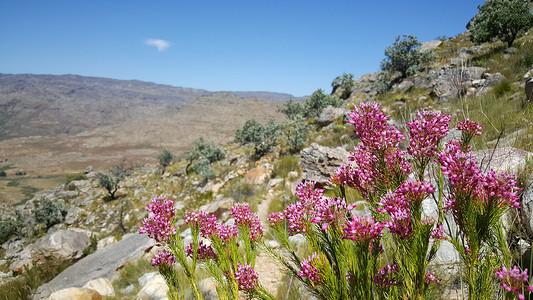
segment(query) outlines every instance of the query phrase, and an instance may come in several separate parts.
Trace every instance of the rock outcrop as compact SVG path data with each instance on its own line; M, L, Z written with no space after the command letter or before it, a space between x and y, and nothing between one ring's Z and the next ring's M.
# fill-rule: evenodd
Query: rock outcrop
M348 160L349 152L341 148L329 148L313 143L309 147L302 150L300 154L301 158L299 165L303 170L303 180L310 181L314 181L323 186L328 185L330 177L339 166L346 163Z

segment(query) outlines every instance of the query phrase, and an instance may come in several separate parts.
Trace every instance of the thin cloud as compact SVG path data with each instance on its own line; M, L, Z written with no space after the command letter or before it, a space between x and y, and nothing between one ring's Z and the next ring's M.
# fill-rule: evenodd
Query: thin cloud
M167 41L159 39L147 39L145 42L146 45L152 46L156 47L159 52L164 51L168 48L170 47L170 43Z

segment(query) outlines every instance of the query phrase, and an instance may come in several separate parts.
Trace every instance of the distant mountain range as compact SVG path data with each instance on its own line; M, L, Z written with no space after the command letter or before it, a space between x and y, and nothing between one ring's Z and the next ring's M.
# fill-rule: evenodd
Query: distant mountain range
M203 97L213 98L254 99L261 101L283 102L290 99L303 100L289 94L266 92L214 92L201 89L197 89L178 87L134 80L122 80L74 75L62 75L0 74L0 140L18 137L39 136L51 136L61 134L76 134L86 130L109 125L122 124L135 120L164 117L182 108L185 104L193 102Z

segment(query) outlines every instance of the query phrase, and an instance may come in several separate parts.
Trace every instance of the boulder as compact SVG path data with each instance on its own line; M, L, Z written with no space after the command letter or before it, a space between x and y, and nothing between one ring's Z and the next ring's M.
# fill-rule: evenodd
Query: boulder
M98 292L100 295L105 296L114 297L115 295L114 289L111 282L106 278L98 278L90 281L82 287L92 289Z
M219 299L216 289L216 281L212 278L205 278L207 279L200 280L198 283L198 287L203 296L204 300L214 300Z
M49 300L101 300L102 296L96 291L92 289L88 288L78 288L72 287L74 288L69 288L60 290L55 292L50 295Z
M68 260L77 259L83 256L83 251L90 243L90 239L85 233L73 230L59 230L57 231L46 235L37 240L31 247L31 255L33 260L39 263L43 263L49 260Z
M500 73L486 73L484 76L485 80L486 78L485 84L488 86L493 86L499 83L505 79L505 77Z
M97 250L103 249L104 248L108 246L117 242L116 238L114 236L111 236L98 240L97 245Z
M271 165L267 164L263 165L261 165L251 169L246 173L245 177L245 181L249 184L253 184L260 185L264 184L265 180L265 178L271 174L273 169Z
M64 222L69 225L74 224L78 219L78 217L80 213L86 211L76 206L73 206L69 208L65 217L65 221Z
M329 184L329 178L340 165L345 164L348 160L349 152L340 147L336 148L332 148L321 146L313 142L309 147L302 150L300 154L301 158L299 165L303 170L303 179L307 181L316 181L320 187Z
M202 206L199 209L199 211L206 211L211 214L211 213L220 218L222 217L224 213L230 211L233 204L234 203L234 199L230 197L226 197L221 200L212 202Z
M138 300L164 300L168 299L167 295L168 287L163 276L156 272L151 272L153 273L148 273L139 278L138 281L141 287L141 289L137 295L135 299Z
M427 51L431 51L436 49L442 42L441 40L431 40L433 41L428 41L423 43L418 47L418 51L422 53Z
M472 155L476 157L481 170L484 172L488 171L492 169L497 172L504 172L514 174L520 171L520 168L525 165L527 158L531 157L533 153L520 149L509 147L505 147L501 148L481 150L472 152Z
M110 245L87 256L65 270L49 282L39 287L34 296L35 300L47 299L50 294L56 291L70 287L80 287L86 284L91 280L99 278L107 278L111 281L118 276L118 272L123 265L129 260L135 260L141 257L155 245L155 241L151 239L146 235L134 234L127 236L123 236L122 240L116 243Z
M349 111L348 109L341 107L334 107L330 105L329 104L322 112L318 118L317 123L321 126L325 126L331 123L332 123L338 118L342 116Z

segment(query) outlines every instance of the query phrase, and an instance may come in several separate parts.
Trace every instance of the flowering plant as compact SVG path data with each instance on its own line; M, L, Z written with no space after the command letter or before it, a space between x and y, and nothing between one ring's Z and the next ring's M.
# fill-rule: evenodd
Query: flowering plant
M259 246L281 265L319 299L428 299L439 280L435 271L430 267L442 240L450 242L459 253L465 268L463 276L468 286L468 299L490 299L494 294L494 281L499 279L504 290L522 299L531 288L526 285L527 277L515 268L509 271L505 267L492 273L499 265L511 263L508 250L499 219L510 209L519 208L516 183L511 175L491 171L485 174L479 169L468 144L473 137L481 134L481 126L467 119L457 127L463 132L462 140L452 140L443 146L441 141L448 134L451 117L437 112L420 112L415 120L407 123L407 137L392 125L376 103L363 103L350 114L355 132L362 141L350 155L347 164L340 166L330 180L335 192L335 197L326 197L325 190L313 182L304 182L299 185L295 194L298 200L268 217L273 234L281 246L276 249L267 246L262 237L263 229L256 214L251 213L247 204L237 203L232 209L233 224L222 224L205 212L187 212L185 222L192 230L192 243L185 247L176 231L171 199L155 198L147 210L154 213L144 221L140 231L149 235L167 247L168 251L157 255L153 262L167 280L171 295L178 295L179 291L171 276L172 265L175 261L183 266L197 300L202 297L196 285L194 273L198 262L203 263L218 283L217 290L221 299L238 299L239 291L259 299L274 299L258 282L258 274L254 271L256 250ZM360 215L360 210L347 200L348 189L355 189L363 198L372 215ZM305 237L310 255L301 257L290 241L295 234ZM408 137L409 147L403 152L398 145ZM425 203L436 207L433 214L424 209Z

